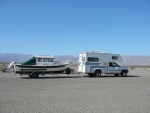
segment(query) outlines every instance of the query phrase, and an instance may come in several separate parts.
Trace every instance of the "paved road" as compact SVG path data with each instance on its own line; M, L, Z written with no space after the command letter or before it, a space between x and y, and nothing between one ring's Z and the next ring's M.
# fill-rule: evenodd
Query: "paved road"
M69 75L71 76L63 75L52 75L44 77L37 79L30 79L27 77L19 77L18 75L10 74L6 74L0 73L0 113L150 113L150 70L136 70L131 72L130 70L129 77L116 77L109 75L98 78L84 76L78 75Z

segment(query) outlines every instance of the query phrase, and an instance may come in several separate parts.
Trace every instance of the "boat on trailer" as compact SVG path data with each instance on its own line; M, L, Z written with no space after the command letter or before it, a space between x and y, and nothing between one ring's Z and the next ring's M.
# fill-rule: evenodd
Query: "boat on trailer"
M41 75L42 75L54 73L61 73L66 72L66 74L70 74L71 72L71 70L69 68L70 66L68 62L64 63L64 64L59 61L55 61L54 59L56 59L52 56L34 56L25 62L21 64L17 64L14 62L10 64L14 66L14 69L15 73L22 75L20 76L25 75L29 75L30 78L38 78L40 74ZM11 67L10 65L9 67Z

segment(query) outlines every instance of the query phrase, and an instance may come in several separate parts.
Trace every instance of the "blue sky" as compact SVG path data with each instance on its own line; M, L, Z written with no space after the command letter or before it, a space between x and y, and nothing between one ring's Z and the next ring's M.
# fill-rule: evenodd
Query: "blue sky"
M27 54L46 55L77 55L81 52L86 51L99 50L103 52L118 53L122 55L150 55L150 0L0 0L0 53L22 53Z

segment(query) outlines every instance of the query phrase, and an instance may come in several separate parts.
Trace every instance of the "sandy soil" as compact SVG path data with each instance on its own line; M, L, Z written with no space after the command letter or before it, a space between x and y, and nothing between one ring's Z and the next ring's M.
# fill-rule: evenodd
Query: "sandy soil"
M31 79L26 76L21 77L12 73L0 73L0 113L150 113L150 69L135 69L130 71L128 77L114 77L114 75L104 75L98 78L93 77L89 77L86 75L80 75L76 74L68 75L61 74L55 75L48 75L44 77L41 77L37 79Z

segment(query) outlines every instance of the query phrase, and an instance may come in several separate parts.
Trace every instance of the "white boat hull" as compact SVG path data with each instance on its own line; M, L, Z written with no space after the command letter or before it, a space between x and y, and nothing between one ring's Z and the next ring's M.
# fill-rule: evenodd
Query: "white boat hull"
M51 66L43 66L31 65L27 65L15 64L14 67L15 72L19 74L29 74L33 72L38 72L39 74L42 73L42 74L45 73L60 73L66 71L67 67L68 69L70 65L68 64L59 65Z

